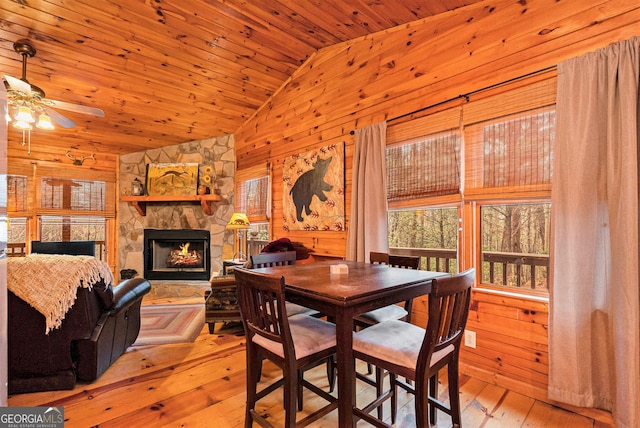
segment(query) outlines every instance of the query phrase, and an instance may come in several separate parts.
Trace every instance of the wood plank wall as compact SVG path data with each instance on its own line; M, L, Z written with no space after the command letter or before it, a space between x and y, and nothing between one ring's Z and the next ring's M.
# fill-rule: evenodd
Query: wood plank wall
M275 238L286 236L302 242L322 255L344 256L346 251L346 232L283 232L282 227L282 162L285 157L331 143L345 142L346 202L348 229L351 192L352 130L403 115L473 91L553 66L562 61L637 35L640 21L640 4L635 0L584 0L580 2L559 2L555 0L534 0L522 1L498 0L478 3L455 11L322 50L310 58L266 104L236 132L236 155L239 169L270 162L273 168L273 208L272 225ZM473 351L466 349L462 357L464 370L486 380L544 400L548 381L547 334L547 303L475 292L468 328L477 332L477 348Z
M68 153L75 158L81 158L93 155L94 159L85 159L81 165L74 165L73 160L67 156L67 151L47 144L47 135L45 131L35 132L31 137L31 154L27 153L27 147L8 150L8 173L29 176L31 182L29 190L29 206L34 210L36 206L36 185L33 179L37 169L51 169L61 171L56 176L63 178L69 178L91 180L100 180L113 184L113 188L118 189L118 182L119 156L112 154L81 152L71 148ZM118 279L117 255L118 251L116 219L108 219L105 238L107 251L107 261L114 276ZM39 239L37 235L37 223L33 212L29 222L29 240ZM119 203L119 193L116 189L113 200L108 206L115 204L116 216Z

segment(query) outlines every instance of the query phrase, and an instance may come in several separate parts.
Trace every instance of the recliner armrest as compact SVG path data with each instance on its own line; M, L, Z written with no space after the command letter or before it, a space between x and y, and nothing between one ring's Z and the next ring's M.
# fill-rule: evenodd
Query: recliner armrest
M117 313L128 308L132 304L140 299L151 290L151 285L149 281L143 278L137 278L127 279L118 284L113 290L114 294L114 304L112 308L112 313Z

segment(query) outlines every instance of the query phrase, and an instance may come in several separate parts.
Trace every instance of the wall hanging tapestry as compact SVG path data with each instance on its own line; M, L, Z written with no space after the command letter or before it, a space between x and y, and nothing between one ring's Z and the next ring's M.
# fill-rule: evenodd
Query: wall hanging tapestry
M147 165L146 187L148 196L162 196L167 195L173 196L196 195L198 184L198 163L159 163Z
M286 158L283 165L283 230L311 230L340 231L344 230L345 209L344 172L344 142L321 147L311 151Z

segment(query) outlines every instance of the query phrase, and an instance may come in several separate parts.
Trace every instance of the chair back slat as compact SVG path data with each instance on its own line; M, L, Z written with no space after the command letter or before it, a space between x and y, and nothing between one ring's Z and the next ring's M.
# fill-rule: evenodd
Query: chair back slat
M290 265L295 264L296 260L296 251L286 251L282 252L266 253L261 253L251 256L251 263L253 268L260 268L277 266Z
M459 346L467 321L471 296L471 289L475 279L475 270L473 268L454 276L434 280L429 295L429 315L425 338L423 342L418 361L417 370L425 373L433 353L450 345Z
M277 277L259 273L243 268L236 268L235 277L241 315L247 337L248 342L252 341L254 335L259 335L265 338L282 344L285 352L293 352L293 344L289 328L284 295L284 277Z
M416 270L420 268L420 256L407 256L393 255L389 255L389 265L395 267L411 269L415 269Z
M370 263L375 264L383 264L388 265L389 263L389 256L387 253L375 252L370 252Z

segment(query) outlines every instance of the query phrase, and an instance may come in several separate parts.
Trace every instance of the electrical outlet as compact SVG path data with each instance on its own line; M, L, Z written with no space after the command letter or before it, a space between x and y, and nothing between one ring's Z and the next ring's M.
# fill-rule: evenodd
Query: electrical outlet
M465 330L464 335L464 345L471 348L476 348L476 332L468 330Z

